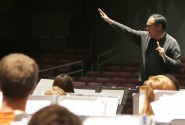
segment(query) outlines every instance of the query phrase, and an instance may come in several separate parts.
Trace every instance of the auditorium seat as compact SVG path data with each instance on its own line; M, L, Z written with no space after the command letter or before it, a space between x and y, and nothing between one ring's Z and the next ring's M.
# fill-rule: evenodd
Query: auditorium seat
M107 71L117 72L121 71L121 66L116 66L112 65L107 67Z
M129 79L129 82L128 83L136 85L139 81L138 78L133 78Z
M111 78L103 77L96 77L94 81L94 82L106 84L104 83L110 83L111 82Z
M83 82L87 83L95 81L94 80L94 78L92 77L87 77L83 76L85 77L79 77L78 80L79 82Z
M88 86L103 86L104 84L97 82L90 82L89 81Z
M137 67L127 66L125 66L121 68L121 71L130 72L135 73L133 72L138 72L139 70L139 68Z
M85 82L73 81L73 85L76 87L77 86L86 86L87 84Z
M132 76L133 75L129 72L125 72L121 71L123 72L118 72L117 75L118 77L123 78L131 78Z
M102 77L104 77L113 78L117 76L117 72L114 72L106 71L102 73Z
M129 82L129 80L125 78L120 78L116 77L112 79L112 82L116 84L125 84Z
M97 77L101 77L102 75L102 73L98 71L87 71L86 76L88 77L92 77L96 78Z

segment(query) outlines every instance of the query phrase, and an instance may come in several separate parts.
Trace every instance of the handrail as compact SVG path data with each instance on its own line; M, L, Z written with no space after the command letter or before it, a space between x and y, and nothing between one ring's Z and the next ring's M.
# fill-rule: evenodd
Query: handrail
M97 56L97 70L99 70L99 67L104 64L111 61L112 60L118 57L119 56L121 55L119 54L117 54L112 57L109 58L104 61L101 61L100 63L100 59L105 56L107 56L107 55L117 51L122 47L117 47L113 49L112 49Z
M76 73L81 72L82 77L84 74L84 62L81 60L79 61L74 62L61 65L50 68L44 69L39 71L39 73L45 72L46 71L53 70L66 66L71 66L77 64L81 64L81 68L82 69L73 71L66 73L66 74L70 75Z

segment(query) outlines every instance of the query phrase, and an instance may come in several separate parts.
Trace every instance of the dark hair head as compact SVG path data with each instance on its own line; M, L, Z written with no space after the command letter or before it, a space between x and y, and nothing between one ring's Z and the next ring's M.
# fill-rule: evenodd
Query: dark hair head
M61 74L57 76L56 77L54 80L53 86L57 86L64 90L65 92L69 92L74 93L74 90L73 81L71 77L72 76L66 75Z
M159 25L160 23L164 31L166 29L166 25L167 21L165 17L159 14L154 14L149 17L152 17L154 18L154 25Z
M81 121L78 116L74 114L67 109L61 106L57 105L52 105L50 106L44 107L44 108L38 111L34 114L33 115L30 120L28 124L29 125L80 125L82 124Z
M4 97L14 99L24 98L28 96L32 90L34 85L36 84L38 76L38 66L34 60L30 57L26 55L18 53L13 53L15 54L10 54L2 58L2 59L0 62L0 81L2 92Z

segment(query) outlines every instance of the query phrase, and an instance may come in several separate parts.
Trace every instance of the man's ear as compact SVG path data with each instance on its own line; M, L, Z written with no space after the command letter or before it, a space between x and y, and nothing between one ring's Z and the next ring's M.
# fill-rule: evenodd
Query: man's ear
M156 27L158 27L158 30L163 30L162 25L160 24Z

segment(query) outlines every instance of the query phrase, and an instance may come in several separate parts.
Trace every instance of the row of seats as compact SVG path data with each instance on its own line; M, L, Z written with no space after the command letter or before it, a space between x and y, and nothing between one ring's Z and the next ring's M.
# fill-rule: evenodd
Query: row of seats
M64 50L57 52L51 51L53 52L43 52L37 57L35 57L35 59L38 64L40 68L40 69L44 69L54 67L58 65L61 65L70 63L81 60L86 61L90 60L90 52L86 49L81 49L69 48L65 48Z

